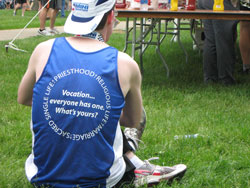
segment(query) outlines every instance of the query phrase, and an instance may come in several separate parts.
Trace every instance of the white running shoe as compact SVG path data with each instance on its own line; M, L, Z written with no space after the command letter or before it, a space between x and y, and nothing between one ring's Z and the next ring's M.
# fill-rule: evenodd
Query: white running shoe
M55 28L51 29L51 27L49 31L50 33L55 35L61 33Z
M187 168L186 165L182 164L179 164L172 167L164 166L160 166L152 164L148 161L153 160L158 158L150 158L152 159L145 160L143 166L139 168L134 171L136 177L134 183L136 187L143 186L141 185L146 185L151 186L159 184L162 181L168 181L168 183L170 183L174 180L172 179L176 179L180 180L183 176L185 173Z
M45 29L41 31L39 28L38 32L40 35L47 36L52 36L55 35Z

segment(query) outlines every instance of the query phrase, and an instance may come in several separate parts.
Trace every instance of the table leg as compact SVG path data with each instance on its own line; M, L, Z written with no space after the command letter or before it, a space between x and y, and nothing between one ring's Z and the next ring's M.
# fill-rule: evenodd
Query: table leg
M169 69L164 57L163 56L160 50L160 46L162 41L161 38L161 20L159 19L158 23L157 36L157 40L156 51L160 57L161 60L166 70L167 77L169 77Z
M140 34L139 45L139 49L140 65L141 72L142 76L144 72L143 63L143 52L142 48L143 50L144 35L144 29L145 31L144 24L145 18L141 18L140 21Z
M133 29L132 44L132 50L131 55L133 59L135 58L135 54L136 42L136 22L137 18L133 18Z
M126 22L125 35L125 45L123 51L124 52L126 52L128 45L129 31L129 18L126 18Z
M180 19L178 19L177 22L177 40L183 51L185 55L186 59L186 63L188 63L188 56L187 52L184 47L180 39Z

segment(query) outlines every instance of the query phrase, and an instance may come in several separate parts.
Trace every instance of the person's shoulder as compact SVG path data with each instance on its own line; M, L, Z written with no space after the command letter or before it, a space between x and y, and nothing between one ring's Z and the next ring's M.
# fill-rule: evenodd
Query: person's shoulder
M36 47L34 51L34 53L43 53L50 52L51 49L55 40L56 39L49 39L49 40L39 43Z
M122 71L123 70L128 73L129 72L131 73L131 77L133 75L136 75L140 73L140 70L138 65L136 61L131 57L127 54L123 52L120 52L119 50L118 55L118 67L120 67Z
M132 64L136 64L137 65L136 61L130 56L126 53L119 51L118 52L118 61L123 61L121 62Z
M37 45L38 48L51 47L53 44L55 40L56 39L50 39L46 41L44 41L42 42Z
M55 39L52 39L45 41L38 44L35 48L32 54L30 59L31 64L37 64L41 63L44 59L47 60L51 51L53 44Z

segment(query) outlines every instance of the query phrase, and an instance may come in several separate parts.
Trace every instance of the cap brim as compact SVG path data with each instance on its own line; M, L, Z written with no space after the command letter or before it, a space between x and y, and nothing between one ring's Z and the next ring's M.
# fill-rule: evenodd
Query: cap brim
M83 21L85 22L79 21L80 22L74 21L72 19L73 12L71 12L68 17L65 23L64 28L64 32L71 34L79 35L83 35L88 34L94 31L99 24L104 15L104 13L94 17L94 18L88 21Z

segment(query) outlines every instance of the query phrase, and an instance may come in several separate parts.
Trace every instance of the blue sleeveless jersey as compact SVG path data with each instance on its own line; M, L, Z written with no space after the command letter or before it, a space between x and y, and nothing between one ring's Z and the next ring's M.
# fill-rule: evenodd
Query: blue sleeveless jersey
M89 53L80 52L71 47L65 38L57 38L54 43L47 63L40 78L35 85L33 91L32 116L31 126L33 137L32 153L28 158L25 166L27 178L36 185L40 185L63 188L82 187L112 187L121 179L125 171L125 163L122 156L123 146L122 135L119 120L124 103L124 98L118 81L117 62L117 58L118 50L112 47L108 47L98 51Z

